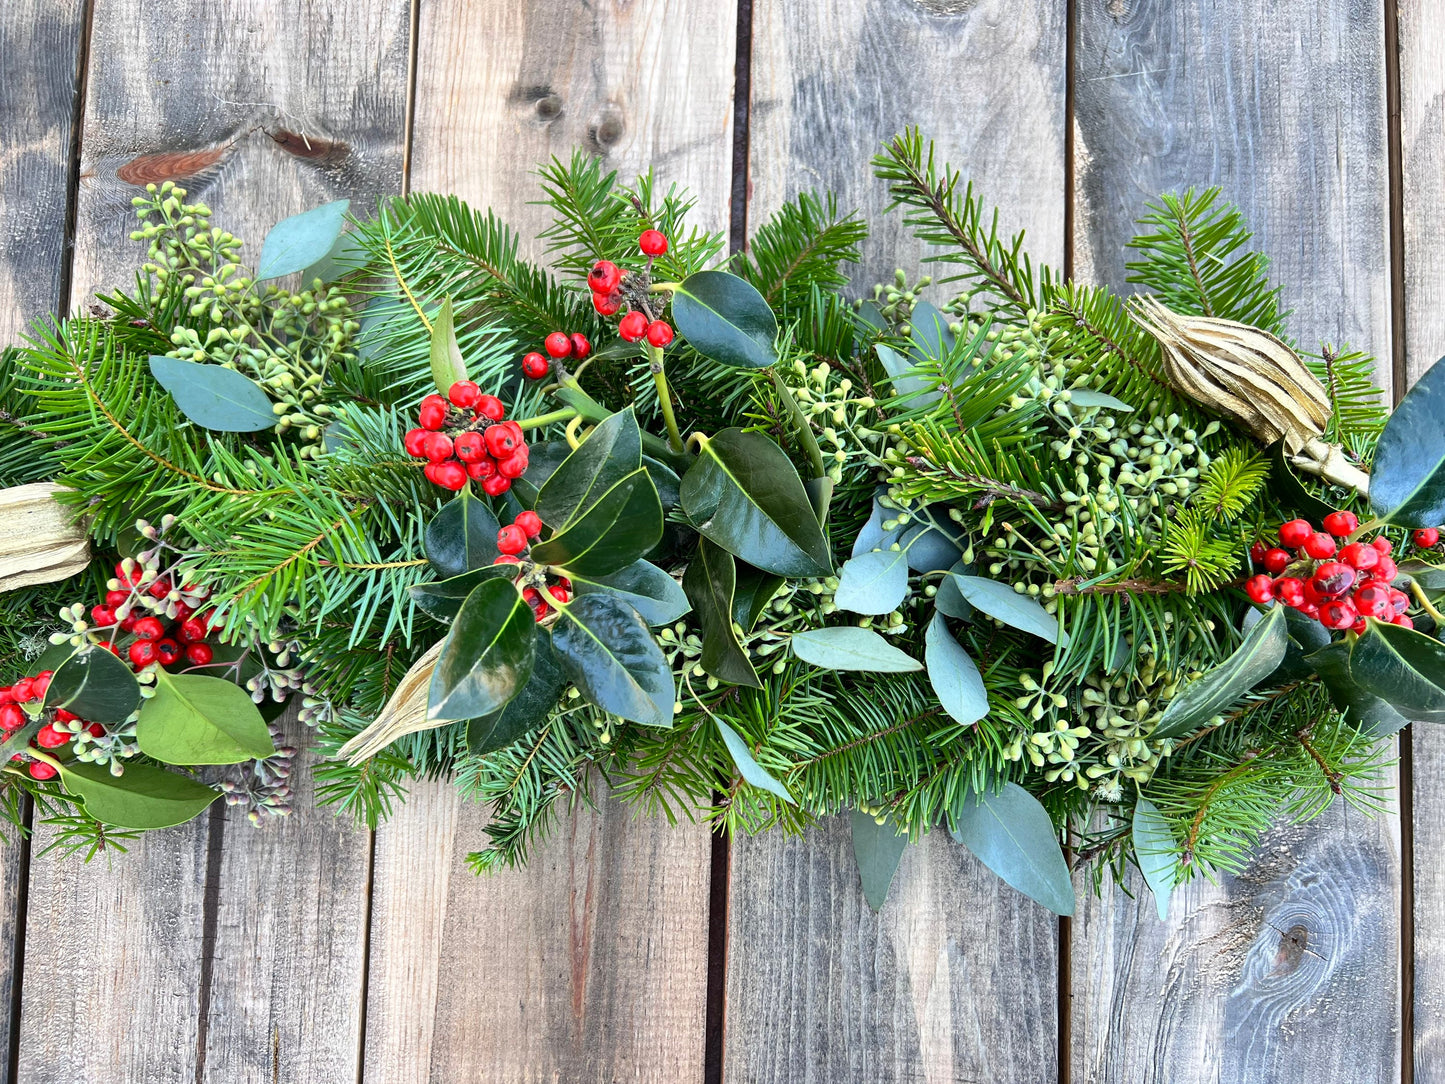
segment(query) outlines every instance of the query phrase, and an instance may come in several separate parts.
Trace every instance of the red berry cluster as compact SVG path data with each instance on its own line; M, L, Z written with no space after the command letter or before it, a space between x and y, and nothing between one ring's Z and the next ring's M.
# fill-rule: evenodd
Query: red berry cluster
M214 649L206 641L211 634L220 630L224 625L212 609L203 612L184 601L175 602L173 615L168 609L148 614L136 611L136 596L142 593L157 601L167 599L175 589L169 577L163 575L143 584L144 573L140 566L122 561L115 566L117 587L108 591L103 602L90 608L91 621L97 627L132 634L135 638L126 649L126 655L136 671L155 664L169 667L183 661L194 666L209 665L214 659ZM199 602L210 596L206 587L187 586L186 597ZM116 654L121 654L113 641L105 641L98 645Z
M432 393L420 401L419 427L407 430L403 443L408 454L428 461L423 472L429 481L456 492L466 486L468 478L478 482L489 496L499 496L510 488L513 479L521 476L528 467L528 447L523 429L514 421L505 420L505 407L499 398L482 392L478 385L465 379L452 385L446 398Z
M27 724L33 718L21 705L42 703L48 690L53 672L48 669L30 677L24 677L10 686L0 686L0 739L8 739ZM75 737L75 731L56 727L56 723L79 724L94 737L104 737L105 729L100 723L89 723L65 709L54 709L31 743L32 746L49 750L61 748ZM31 759L27 771L35 780L50 780L58 774L54 765ZM11 761L24 761L30 759L22 752L11 756Z
M1253 563L1266 571L1251 577L1244 586L1250 598L1261 605L1278 601L1315 619L1329 629L1363 632L1367 617L1410 628L1414 625L1406 614L1409 604L1408 596L1391 585L1397 574L1391 543L1385 536L1339 544L1359 528L1358 518L1349 511L1337 511L1325 516L1321 531L1303 519L1290 520L1278 529L1280 546L1271 548L1257 541L1250 551Z
M603 316L612 316L620 310L624 299L624 272L615 264L606 260L598 260L588 274L588 283L593 295L594 309ZM635 342L645 338L652 347L663 348L674 339L674 330L666 321L650 319L647 313L638 308L633 308L622 317L618 326L619 335L626 341ZM666 237L656 229L647 229L639 237L639 248L649 261L667 252L668 244Z
M551 359L559 360L570 358L581 361L589 356L592 348L590 343L584 335L577 333L570 335L561 331L555 331L546 336L543 346L545 354L535 351L527 353L522 360L522 370L527 379L538 380L544 378L551 370Z
M497 544L501 554L492 563L497 564L509 564L521 566L521 555L527 551L531 542L540 535L543 524L536 512L528 510L517 515L511 525L501 527L497 536ZM531 607L538 622L542 621L552 609L551 604L538 588L529 584L522 589L523 598ZM546 586L547 595L552 599L566 604L573 597L571 581L565 577L558 577L556 582Z

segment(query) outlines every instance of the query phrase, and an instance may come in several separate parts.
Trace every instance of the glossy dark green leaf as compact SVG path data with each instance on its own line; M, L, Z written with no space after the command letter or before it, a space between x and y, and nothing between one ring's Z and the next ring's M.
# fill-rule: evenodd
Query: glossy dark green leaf
M1424 722L1445 722L1445 645L1420 632L1368 619L1365 631L1358 636L1351 649L1348 672L1356 684L1366 692L1384 700L1404 716Z
M565 528L546 541L532 544L530 557L538 563L567 568L569 575L592 577L618 572L639 559L656 545L663 532L663 514L656 490L646 470L640 467L618 481L575 514Z
M447 296L433 319L430 340L430 369L434 384L440 393L445 397L454 383L467 379L467 371L455 333L452 300Z
M652 457L644 454L642 458L642 462L657 489L662 507L666 510L676 507L680 500L680 477L671 467Z
M790 804L797 805L784 785L758 763L743 740L732 727L721 719L714 716L714 720L725 744L743 780L750 785L774 794Z
M1398 563L1398 570L1400 574L1419 584L1426 592L1435 592L1445 590L1445 566L1435 565L1419 558L1405 558Z
M880 825L874 815L854 810L850 814L853 851L865 897L871 909L876 913L883 906L903 853L909 841L907 834L899 834L893 824L887 821Z
M602 593L617 597L637 611L648 624L654 627L673 623L692 609L682 586L668 573L647 561L640 560L610 575L593 577L571 576L573 587L577 594Z
M470 571L490 566L499 553L496 540L500 525L488 505L473 495L469 487L462 490L435 515L427 526L424 537L425 553L433 569L444 579L449 579Z
M1295 513L1316 523L1320 522L1335 509L1308 490L1300 480L1286 458L1283 442L1279 440L1268 448L1271 464L1269 486L1285 506Z
M1445 367L1438 360L1412 387L1391 413L1376 443L1370 477L1369 493L1371 510L1376 517L1407 528L1435 527L1445 521L1445 406Z
M289 217L276 224L267 235L263 243L256 271L256 280L262 281L298 272L318 263L330 253L344 229L349 200L343 199L322 205Z
M738 367L759 369L769 367L778 360L774 345L778 330L776 319L765 299L751 284L736 276L720 271L702 271L687 277L673 294L672 315L678 331L698 353L715 361Z
M923 669L922 665L874 631L853 626L840 626L815 629L794 635L790 640L794 653L804 661L824 669L881 672L906 672Z
M499 710L528 682L535 662L536 646L535 616L515 586L505 579L490 579L476 587L458 612L444 642L430 681L427 718L434 722L480 718Z
M223 678L191 674L170 674L158 669L155 695L143 702L136 726L136 740L142 753L160 762L181 766L236 763L271 756L276 751L267 724L246 689Z
M641 467L641 434L633 411L631 407L608 417L598 424L576 450L572 451L540 488L534 508L545 524L557 531L563 530L581 512L599 502L605 494Z
M839 584L833 600L840 609L867 615L880 615L889 613L899 606L907 593L908 583L907 554L902 550L881 549L850 557L839 570Z
M1136 802L1132 826L1132 838L1136 859L1145 880L1155 897L1158 918L1162 921L1167 920L1170 899L1177 880L1179 868L1178 849L1167 821L1152 802L1140 797Z
M1367 736L1383 737L1400 732L1410 721L1388 702L1358 684L1351 671L1350 645L1342 640L1331 643L1309 656L1306 660L1325 686L1336 709L1344 713L1346 720Z
M258 384L235 370L215 364L202 364L153 354L149 359L150 372L170 394L179 409L189 420L206 429L223 432L256 432L273 428L278 419L271 400Z
M1067 635L1060 632L1056 618L1045 610L1042 605L1028 595L1015 592L1010 585L986 578L949 572L964 599L979 611L1010 626L1039 637L1049 643L1061 643L1067 646Z
M572 452L565 442L560 440L529 444L529 464L525 473L514 481L509 493L525 508L534 509L541 488Z
M1269 686L1307 679L1315 669L1306 657L1313 652L1320 650L1330 643L1330 633L1318 622L1293 609L1287 608L1285 612L1288 637L1284 658L1279 666L1262 684ZM1254 623L1263 618L1264 614L1255 608L1246 613L1245 630L1252 628Z
M426 582L411 586L407 591L419 609L442 623L450 623L460 609L465 600L480 583L493 578L512 578L518 574L516 565L490 565L444 580Z
M756 568L743 562L735 560L736 578L733 608L733 620L747 632L751 632L779 589L786 582L783 578Z
M599 593L579 597L562 609L552 637L564 672L584 696L605 711L644 725L671 727L676 694L671 667L639 615L619 600Z
M696 462L681 481L681 505L695 529L736 556L761 569L783 576L806 577L829 575L832 570L829 548L796 470L781 449L765 435L734 428L724 430L706 442Z
M123 722L140 704L140 688L130 667L109 651L96 647L88 647L75 652L54 669L44 700L46 710L65 709L90 722L109 724Z
M960 724L971 725L988 714L989 706L983 679L975 663L950 632L942 615L935 613L925 634L925 663L931 684L944 710Z
M951 835L1005 882L1058 915L1071 915L1076 905L1070 875L1056 831L1047 811L1034 797L1015 783L1007 783L999 793L964 792L955 808Z
M1168 705L1151 737L1155 739L1184 737L1222 713L1272 673L1284 659L1288 637L1284 607L1277 605L1271 607L1266 616L1251 628L1238 649L1228 658L1193 681L1183 686Z
M761 683L745 649L741 645L734 629L733 607L736 582L736 570L733 556L706 538L700 538L697 551L685 572L683 587L701 625L703 646L699 662L708 674L726 683L761 688Z
M556 706L567 684L549 634L544 628L536 631L535 655L532 671L526 683L502 708L483 717L470 720L467 726L468 751L476 756L505 748L542 723Z
M220 797L220 793L189 778L140 761L125 762L124 774L118 777L112 775L108 766L73 761L60 767L60 778L67 792L81 800L88 816L104 823L124 828L143 830L165 828L189 821Z

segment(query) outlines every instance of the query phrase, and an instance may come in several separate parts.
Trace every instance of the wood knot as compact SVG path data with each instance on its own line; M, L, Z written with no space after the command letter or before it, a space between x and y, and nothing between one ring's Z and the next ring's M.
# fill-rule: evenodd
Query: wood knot
M622 139L627 131L622 109L614 103L607 103L598 110L589 126L588 133L589 141L597 152L605 154Z
M561 116L563 111L563 105L562 98L555 94L549 94L537 99L534 106L536 117L543 124L550 124Z
M1309 931L1303 924L1296 924L1281 934L1272 975L1277 976L1289 975L1297 970L1308 947Z
M270 128L267 133L280 149L295 157L320 164L331 164L344 160L350 153L349 145L343 141L299 133L283 128Z
M183 151L168 151L138 156L117 168L116 176L125 183L141 187L151 183L174 182L194 177L211 169L220 163L230 149L228 143L203 149Z

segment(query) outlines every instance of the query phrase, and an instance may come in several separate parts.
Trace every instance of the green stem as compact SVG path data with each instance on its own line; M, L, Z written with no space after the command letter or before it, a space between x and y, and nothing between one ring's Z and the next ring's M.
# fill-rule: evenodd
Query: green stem
M574 379L569 377L560 382L553 395L576 411L577 415L594 424L600 423L612 413L586 393ZM648 454L669 463L684 467L690 462L690 456L676 451L665 441L644 429L641 434L644 451Z
M814 478L828 479L822 452L808 419L792 392L777 372L776 367L771 367L768 371L773 384L786 408L795 430L812 466ZM829 498L829 493L825 490L820 500L820 506L817 510L820 523L826 523Z
M684 449L683 441L678 427L671 400L670 389L665 375L663 348L649 345L648 352L650 359L650 370L657 388L660 406L668 432L671 446L675 454L681 454Z
M651 283L648 288L648 292L653 293L675 293L680 287L681 283L669 282Z
M1418 581L1411 581L1411 592L1421 607L1436 623L1438 627L1445 628L1445 617L1432 605Z
M526 430L537 428L556 422L562 422L569 421L580 413L574 408L569 406L551 412L524 419L517 420L517 424L521 429Z

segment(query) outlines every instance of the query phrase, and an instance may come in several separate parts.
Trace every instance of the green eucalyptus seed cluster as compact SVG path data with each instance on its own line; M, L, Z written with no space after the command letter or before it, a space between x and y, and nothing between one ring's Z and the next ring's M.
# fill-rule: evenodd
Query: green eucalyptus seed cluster
M844 484L845 476L861 478L873 468L873 448L879 437L866 423L878 405L871 395L861 394L853 379L825 361L811 367L799 358L788 366L779 366L779 373L806 415L816 420L819 446L827 475L835 485Z
M167 182L146 187L147 194L133 200L141 227L130 235L149 244L143 271L153 278L159 292L181 291L191 323L171 329L172 357L194 362L216 364L242 372L258 383L274 401L278 431L296 440L304 457L314 457L322 452L322 434L334 415L327 401L327 371L331 365L353 359L354 340L360 326L350 300L341 288L315 280L300 292L257 282L241 259L242 243L233 235L210 224L211 210L202 203L184 203L186 191Z

